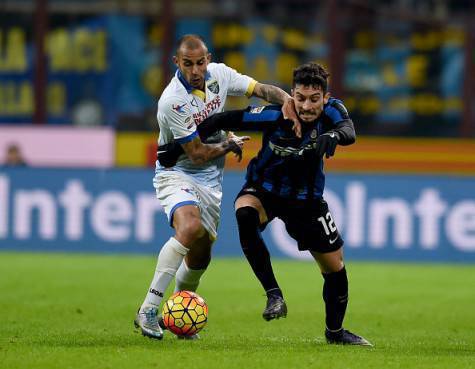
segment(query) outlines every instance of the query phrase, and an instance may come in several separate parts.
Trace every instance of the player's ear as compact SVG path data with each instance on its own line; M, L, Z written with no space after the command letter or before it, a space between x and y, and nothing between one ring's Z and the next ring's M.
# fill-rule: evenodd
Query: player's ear
M212 59L212 54L210 53L208 53L206 57L208 63L210 63Z
M291 93L291 96L294 97L294 88L291 88L291 92L290 90Z
M330 92L326 92L324 96L324 104L327 104L329 99L331 95Z
M179 66L179 61L177 56L173 56L173 58L172 58L175 65L178 66Z

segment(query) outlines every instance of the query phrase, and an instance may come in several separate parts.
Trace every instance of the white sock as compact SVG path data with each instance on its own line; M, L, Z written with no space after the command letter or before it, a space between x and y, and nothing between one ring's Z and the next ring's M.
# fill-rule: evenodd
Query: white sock
M172 236L164 245L161 250L158 257L156 269L154 276L147 294L141 308L152 305L158 307L163 297L165 292L176 273L185 256L189 249L184 246Z
M186 264L185 260L183 260L176 274L176 279L175 292L182 291L180 290L196 291L197 288L200 282L200 278L206 269L202 269L198 270L190 269Z

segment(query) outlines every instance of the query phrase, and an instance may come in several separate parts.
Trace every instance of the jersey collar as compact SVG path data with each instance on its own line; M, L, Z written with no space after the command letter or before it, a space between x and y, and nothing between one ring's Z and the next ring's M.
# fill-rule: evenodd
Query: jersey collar
M195 90L186 80L179 69L178 68L175 75L186 89L187 93L192 93L193 90ZM207 71L205 75L205 84L211 77L209 71Z

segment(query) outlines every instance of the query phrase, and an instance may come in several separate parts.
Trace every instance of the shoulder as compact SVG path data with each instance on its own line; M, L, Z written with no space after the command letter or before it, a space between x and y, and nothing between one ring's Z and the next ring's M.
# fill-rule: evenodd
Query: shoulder
M208 64L207 68L210 73L223 71L228 69L229 68L226 64L222 63L221 63L212 62Z
M160 100L163 99L176 96L186 96L188 93L186 89L176 76L174 76L165 88L160 96Z
M173 105L178 104L183 105L181 104L186 104L188 100L187 97L188 94L184 87L179 83L175 83L174 78L164 90L159 99L158 104L158 109L163 110L170 109Z
M342 101L338 99L334 98L330 98L327 104L326 103L324 109L325 115L326 115L331 118L334 122L338 122L338 121L350 119L348 111Z
M158 111L162 113L167 115L173 113L179 115L185 115L187 110L188 100L183 96L176 96L171 95L163 96L163 94L158 103Z
M235 69L230 67L223 63L213 63L215 62L208 64L207 70L211 75L212 77L229 76L230 74L237 73Z

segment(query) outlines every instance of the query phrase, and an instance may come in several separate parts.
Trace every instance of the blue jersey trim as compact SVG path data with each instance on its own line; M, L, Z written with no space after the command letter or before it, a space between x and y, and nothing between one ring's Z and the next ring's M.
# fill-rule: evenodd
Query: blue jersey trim
M180 144L184 144L187 143L191 141L196 137L198 136L198 132L196 131L191 134L185 137L179 138L174 140Z
M250 122L271 121L278 121L282 114L280 110L263 110L262 112L258 113L253 113L245 112L243 116L243 122Z
M175 211L180 207L188 205L194 205L198 206L198 205L195 201L189 200L188 200L186 201L180 202L174 205L170 213L170 226L173 226L173 216Z
M194 88L194 87L189 84L184 77L179 69L176 72L176 76L183 85L189 94L190 93L195 89ZM205 75L205 81L209 80L211 77L211 75L208 70Z
M347 119L349 119L349 117L343 104L342 101L337 99L331 98L327 104L325 105L324 112L332 121L335 124ZM346 117L344 114L342 113L346 113ZM339 108L336 107L339 106Z

